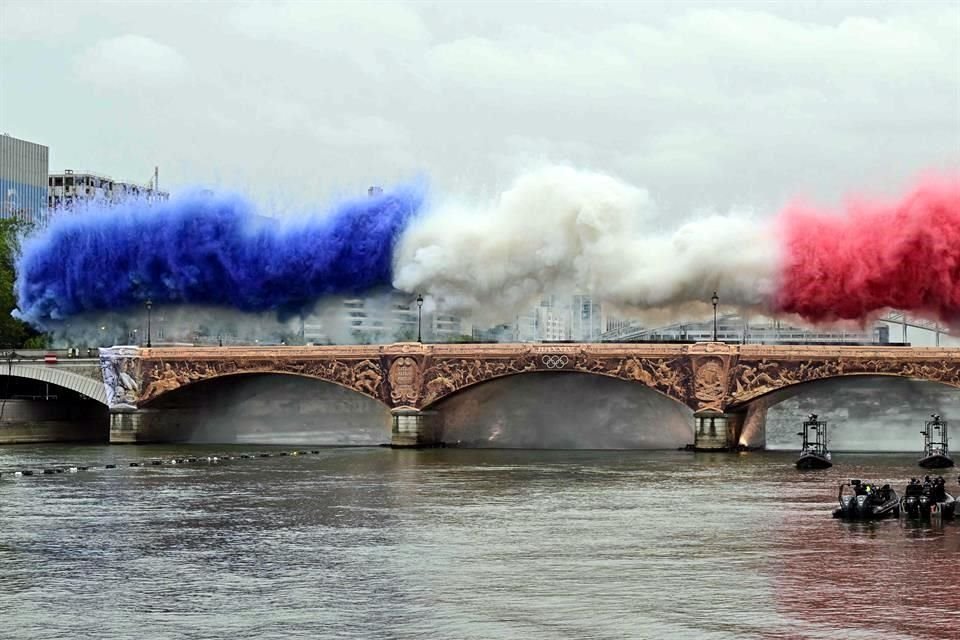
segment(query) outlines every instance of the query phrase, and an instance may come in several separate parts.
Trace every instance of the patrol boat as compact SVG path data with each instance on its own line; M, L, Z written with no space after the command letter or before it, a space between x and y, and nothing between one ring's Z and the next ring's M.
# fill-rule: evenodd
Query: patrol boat
M848 483L842 483L839 488L838 497L840 507L833 512L833 517L854 520L876 520L891 516L900 516L900 502L897 494L888 483L879 488L875 485L868 483L864 483L857 479L853 479ZM845 490L849 486L852 490L851 495L846 495Z
M827 448L828 435L827 430L827 421L818 420L818 414L811 414L803 424L803 430L797 434L803 437L801 453L795 464L796 468L801 470L818 469L824 469L832 467L831 455Z
M919 466L926 468L946 468L954 466L954 460L949 456L948 441L948 424L937 414L931 414L932 420L926 422L922 433L924 437L924 455L918 462Z
M937 476L932 479L927 475L922 482L914 477L905 489L905 494L900 503L902 513L911 518L928 518L933 517L950 518L956 515L957 501L954 497L946 491L946 482L943 477Z

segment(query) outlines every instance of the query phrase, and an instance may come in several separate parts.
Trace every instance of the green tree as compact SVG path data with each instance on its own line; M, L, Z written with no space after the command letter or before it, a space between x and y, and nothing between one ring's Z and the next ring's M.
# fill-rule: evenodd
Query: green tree
M38 345L46 346L48 338L40 334L24 323L13 317L11 313L16 306L16 300L14 292L15 272L15 261L19 251L19 243L21 238L32 229L33 223L18 218L0 219L0 346L13 348L34 347Z

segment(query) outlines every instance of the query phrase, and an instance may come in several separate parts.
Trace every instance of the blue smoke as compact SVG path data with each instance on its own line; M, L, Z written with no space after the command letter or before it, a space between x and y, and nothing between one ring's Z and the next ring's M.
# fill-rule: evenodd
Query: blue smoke
M304 310L325 294L353 294L391 283L392 252L398 237L425 201L424 184L408 184L371 197L340 202L329 212L284 220L258 216L250 202L236 196L189 195L162 203L129 202L116 206L96 204L57 217L47 228L25 240L17 264L16 293L19 307L13 314L39 328L84 312L122 310L152 300L154 304L200 304L224 306L252 312L275 310L286 313Z

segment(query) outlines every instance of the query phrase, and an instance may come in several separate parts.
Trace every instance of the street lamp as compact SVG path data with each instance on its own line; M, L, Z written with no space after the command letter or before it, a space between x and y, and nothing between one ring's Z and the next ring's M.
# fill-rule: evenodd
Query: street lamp
M719 302L719 298L716 291L714 291L711 301L713 306L713 342L717 342L717 306Z
M151 333L151 318L152 302L149 298L145 301L145 305L147 312L147 348L152 348Z
M419 293L416 300L418 308L418 335L417 339L418 343L422 343L421 325L422 323L422 308L424 300Z

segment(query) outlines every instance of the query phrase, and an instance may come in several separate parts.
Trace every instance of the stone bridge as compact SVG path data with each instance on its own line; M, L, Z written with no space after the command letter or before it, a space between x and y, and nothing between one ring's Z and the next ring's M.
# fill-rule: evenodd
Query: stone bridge
M309 347L207 347L161 348L113 347L99 350L106 403L111 409L111 442L162 440L162 410L154 408L157 401L188 386L227 376L268 373L308 377L339 385L378 400L389 408L393 416L391 441L394 446L430 446L443 441L430 419L436 403L467 388L498 378L533 372L546 372L605 376L639 383L690 408L694 413L695 445L704 449L763 445L765 412L773 394L783 394L804 383L847 376L896 376L960 387L960 348L927 348L875 346L774 346L715 343L679 344L618 343L614 344L435 344L403 343L387 345Z

